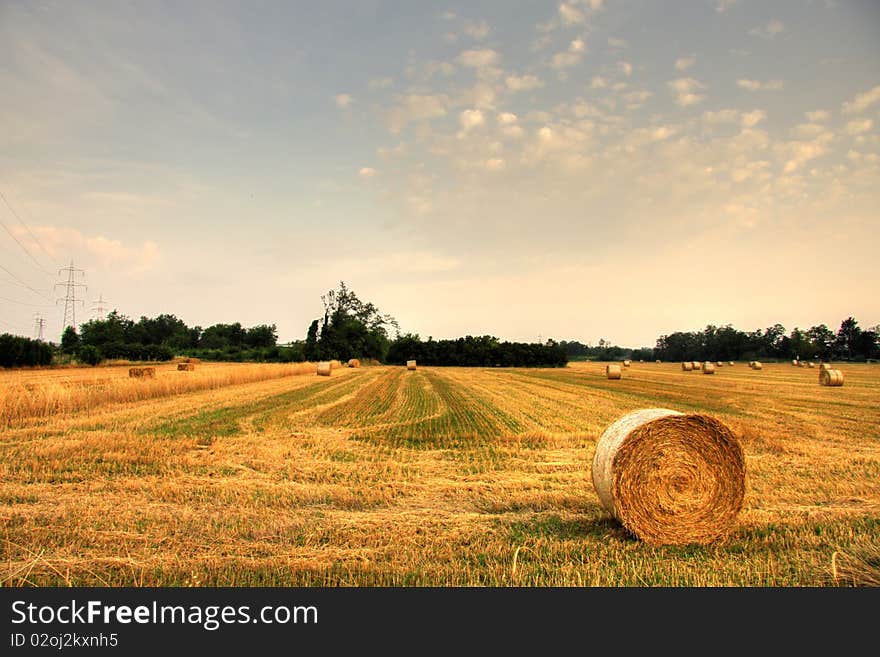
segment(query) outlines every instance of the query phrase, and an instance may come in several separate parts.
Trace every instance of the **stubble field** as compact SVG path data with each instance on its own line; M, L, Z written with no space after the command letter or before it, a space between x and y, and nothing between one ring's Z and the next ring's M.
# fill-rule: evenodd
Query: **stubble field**
M863 583L880 539L880 365L845 364L846 384L840 388L820 387L817 370L770 363L758 373L743 363L720 368L713 376L681 371L678 364L633 363L618 382L606 380L602 363L573 363L564 369L366 367L334 370L331 377L315 377L313 365L199 364L194 372L177 372L174 365L158 365L156 380L128 380L125 367L0 373L0 580L4 585L415 586L647 586L791 586ZM650 407L709 413L729 424L741 441L747 458L746 503L733 534L709 546L650 547L629 536L600 506L589 471L597 439L608 425L627 411Z

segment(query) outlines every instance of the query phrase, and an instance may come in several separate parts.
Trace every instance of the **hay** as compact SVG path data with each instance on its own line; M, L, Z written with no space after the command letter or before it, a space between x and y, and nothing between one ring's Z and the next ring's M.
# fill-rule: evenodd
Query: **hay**
M316 374L320 376L330 376L332 371L332 362L325 361L317 363Z
M831 369L831 364L829 363L820 363L820 370L826 370Z
M734 361L729 361L728 364L728 366L734 366Z
M792 366L798 366L798 360L792 360L791 363Z
M606 377L609 379L616 380L621 379L622 371L620 365L616 364L608 364L606 367Z
M129 369L129 377L132 378L151 378L149 379L155 378L155 367L133 367Z
M751 361L750 364L751 369L756 370L762 370L763 366L761 362L757 361Z
M732 528L742 507L745 491L745 463L742 449L734 433L719 420L703 414L686 414L666 409L642 409L625 415L609 426L598 441L592 467L592 480L602 505L632 533L648 544L706 544L722 536Z
M815 363L811 362L809 362L807 366L809 368L815 368Z
M693 363L688 361L687 362L683 362L681 363L681 367L682 371L692 371L693 369Z
M655 360L656 365L657 364L661 364L662 361L660 359L656 359L658 360Z
M201 359L200 358L192 357L185 357L182 362L187 363L197 364L201 363Z
M407 370L414 371L418 368L417 367L416 360L408 360L406 366L407 366Z
M353 368L359 368L360 366L360 360L355 358L353 358L348 361L348 367Z
M177 371L195 371L195 364L189 362L177 363Z
M704 374L715 374L715 367L713 363L707 361L703 363L701 369Z
M629 360L624 360L623 362L623 366L626 367L630 367L631 363L631 361Z
M715 363L716 367L721 367L725 364L721 361L718 361Z
M805 366L803 361L798 361L797 364L797 366L803 368Z
M693 371L697 371L700 370L701 366L701 362L695 361L692 362L692 367Z
M842 371L834 369L825 369L819 371L819 383L824 386L837 387L844 385L844 376Z

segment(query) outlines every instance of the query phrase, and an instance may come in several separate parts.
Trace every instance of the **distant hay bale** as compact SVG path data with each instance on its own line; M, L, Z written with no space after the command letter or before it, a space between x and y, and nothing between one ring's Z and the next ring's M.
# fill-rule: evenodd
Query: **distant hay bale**
M829 363L820 363L820 370L824 370L831 369L831 364Z
M701 367L701 363L697 361L692 361L692 370L695 371L699 371Z
M725 364L721 361L718 361L715 363L716 367L721 367Z
M819 371L819 383L824 386L837 387L844 385L844 376L842 371L834 369L827 369Z
M355 358L353 358L348 361L348 367L353 368L359 368L360 366L360 360Z
M622 373L621 366L617 364L608 364L606 367L606 378L614 380L621 379Z
M336 360L335 359L330 361L330 365L331 369L337 369L341 366L341 362L338 360Z
M803 361L798 361L797 364L797 366L803 368L805 365Z
M791 363L792 366L798 366L798 360L792 360Z
M715 365L709 361L703 363L701 369L704 374L715 374Z
M657 364L661 364L662 361L660 359L656 359L658 360L655 360L656 365Z
M716 418L701 414L684 414L673 410L652 408L634 411L622 417L608 427L598 441L592 467L592 480L602 506L629 531L648 544L706 544L726 534L733 526L743 504L745 489L745 463L742 449L734 433Z
M133 367L129 369L129 377L132 378L151 378L149 379L155 378L155 367Z
M645 362L644 359L640 359L639 361L640 363L644 363Z
M630 367L631 363L631 361L629 360L623 360L623 366L626 367Z
M809 362L807 366L809 368L815 368L815 363L811 362Z
M190 362L177 363L177 371L195 371L195 364Z
M728 366L734 366L734 361L729 361L728 364Z
M319 362L317 364L316 374L320 376L331 376L332 366L331 362L325 361Z
M757 361L751 361L750 364L751 369L758 370L762 370L763 366L761 362Z
M682 371L692 371L693 369L693 363L689 361L686 361L681 363L681 367Z
M183 359L183 363L188 363L197 364L201 363L201 359L194 357L187 357Z
M417 369L417 365L416 360L408 360L406 365L407 369L407 370L414 371Z

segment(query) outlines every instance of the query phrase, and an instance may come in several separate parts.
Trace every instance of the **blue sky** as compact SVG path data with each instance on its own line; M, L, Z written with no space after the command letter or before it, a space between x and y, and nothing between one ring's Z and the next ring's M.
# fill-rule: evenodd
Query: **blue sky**
M34 312L44 312L50 338L62 330L52 273L72 260L86 271L85 320L99 294L129 317L172 312L191 324L276 322L282 340L301 338L321 309L320 295L340 282L399 319L402 329L438 338L487 333L518 341L549 337L650 346L661 333L729 323L748 331L780 321L789 328L837 323L852 313L867 327L878 323L876 237L880 223L880 6L876 2L720 0L418 3L417 2L58 2L0 2L0 188L12 209L0 202L0 329L32 334Z

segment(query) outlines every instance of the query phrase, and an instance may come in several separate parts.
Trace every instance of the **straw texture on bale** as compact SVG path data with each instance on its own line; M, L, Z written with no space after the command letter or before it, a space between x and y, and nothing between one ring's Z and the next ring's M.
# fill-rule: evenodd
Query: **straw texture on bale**
M701 363L697 361L693 361L692 363L692 367L693 371L699 371L701 367Z
M353 358L348 361L348 367L353 368L359 368L360 366L360 360L355 358Z
M182 363L178 363L177 368L178 371L195 371L195 364L188 362L184 362Z
M713 363L706 361L708 362L704 362L701 369L704 374L715 374L715 367Z
M606 378L614 380L621 379L622 371L620 365L616 364L608 364L606 367Z
M683 362L682 361L681 366L682 371L691 371L693 368L693 363L691 362Z
M317 363L317 367L316 371L317 375L322 376L331 376L332 366L330 362L325 361Z
M826 369L824 370L820 370L819 377L819 382L821 385L834 387L843 386L844 384L844 376L842 371L834 369Z
M155 367L133 367L129 369L129 378L155 378Z
M416 360L408 360L407 363L407 369L410 370L416 370L417 368Z
M831 369L831 365L828 363L820 363L820 370L824 370Z
M609 426L598 441L592 467L592 480L602 505L634 535L649 544L706 544L726 534L733 526L742 507L745 491L745 463L742 449L734 433L719 420L703 414L685 414L667 409L642 409L625 415Z

